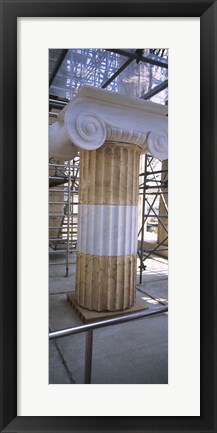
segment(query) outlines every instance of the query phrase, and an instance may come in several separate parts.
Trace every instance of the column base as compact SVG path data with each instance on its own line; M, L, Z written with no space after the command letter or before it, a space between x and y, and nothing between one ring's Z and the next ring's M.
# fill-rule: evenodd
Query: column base
M141 311L149 308L144 301L144 303L140 302L142 301L135 300L135 304L130 308L127 309L123 311L117 311L113 312L109 311L104 311L100 312L88 310L79 306L76 299L76 293L72 293L67 295L67 299L70 304L81 320L85 323L89 323L102 320L121 316L130 313Z

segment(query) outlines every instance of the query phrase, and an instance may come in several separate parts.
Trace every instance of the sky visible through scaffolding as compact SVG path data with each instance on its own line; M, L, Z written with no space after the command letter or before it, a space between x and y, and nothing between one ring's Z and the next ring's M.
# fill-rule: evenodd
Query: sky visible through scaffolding
M50 87L50 95L66 100L71 100L82 84L88 84L97 87L103 87L111 77L115 76L110 83L106 86L107 90L116 92L130 96L141 97L141 98L151 90L159 85L168 79L168 71L167 67L162 67L156 64L148 63L134 59L131 60L127 55L123 55L115 51L102 49L72 49L68 50L62 63ZM167 59L168 55L167 50L161 50L162 57L153 53L153 50L148 49L144 49L142 54L148 58L159 60L167 65ZM59 57L60 50L51 49L49 52L49 61L50 75ZM167 87L149 100L164 104L168 96L168 90ZM123 50L124 53L134 54L137 50ZM116 76L114 74L122 68L124 69Z

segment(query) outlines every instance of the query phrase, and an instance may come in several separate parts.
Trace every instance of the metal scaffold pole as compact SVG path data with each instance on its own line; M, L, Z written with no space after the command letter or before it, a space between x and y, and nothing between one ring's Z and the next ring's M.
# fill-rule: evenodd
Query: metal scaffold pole
M168 206L164 196L168 194L167 186L168 188L168 169L156 169L161 161L156 160L150 155L146 153L144 163L144 173L139 174L143 177L143 182L140 186L140 191L142 188L142 218L141 227L139 231L138 236L140 235L140 246L138 249L138 254L140 261L139 284L142 284L142 272L147 268L144 264L145 260L155 254L158 254L168 250L167 242L168 238L168 230L167 226L168 212ZM155 219L154 225L157 229L158 237L156 243L150 243L148 248L144 245L145 239L145 225L148 221L148 219ZM163 204L164 212L160 212L160 200ZM163 234L163 241L159 236L160 227Z
M77 161L73 160L63 164L59 164L58 162L49 163L49 196L50 194L49 203L49 243L50 251L49 249L50 256L54 254L65 254L65 261L66 271L64 276L67 277L69 273L70 257L72 250L75 246L76 242L73 238L73 234L74 226L77 226L76 220L77 222L77 206L74 206L74 199L76 204L77 204L75 196L78 196L78 188L74 190L72 188L76 178L74 175L75 171L77 176L79 169L79 160ZM63 263L61 259L59 264L55 260L55 265L62 265ZM54 264L50 259L50 265Z
M147 167L148 157L146 153L144 163L144 177L143 190L142 209L142 221L141 236L140 255L140 275L139 282L141 285L142 281L142 272L144 268L143 258L144 248L144 227L145 223L144 219L145 211L146 193L146 177Z
M69 160L68 165L68 210L67 229L67 244L66 263L66 273L65 277L68 277L69 267L69 263L70 245L70 227L71 209L71 165Z

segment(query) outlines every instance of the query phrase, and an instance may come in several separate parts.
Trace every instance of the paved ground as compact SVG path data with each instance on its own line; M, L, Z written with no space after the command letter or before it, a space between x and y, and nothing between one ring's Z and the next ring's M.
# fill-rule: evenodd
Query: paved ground
M168 382L168 316L166 312L160 315L100 329L94 330L93 345L92 384L161 384ZM50 254L49 313L50 331L58 330L73 326L77 326L83 323L67 301L67 293L73 292L75 287L75 253L71 253L70 258L69 275L65 278L65 256L60 254ZM85 333L50 341L49 353L50 357L49 374L49 384L84 384L84 365ZM155 258L145 260L146 269L143 273L142 284L139 284L139 260L138 263L137 288L137 299L146 305L150 311L168 304L168 267L167 260Z

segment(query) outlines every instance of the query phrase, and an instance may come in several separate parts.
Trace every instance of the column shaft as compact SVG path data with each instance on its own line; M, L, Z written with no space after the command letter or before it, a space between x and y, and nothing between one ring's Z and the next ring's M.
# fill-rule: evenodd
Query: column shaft
M136 280L137 226L137 215L140 147L134 145L112 142L106 142L102 147L91 151L81 150L80 157L79 217L76 276L76 283L77 301L79 305L90 310L103 311L112 311L123 310L132 306L135 300Z

